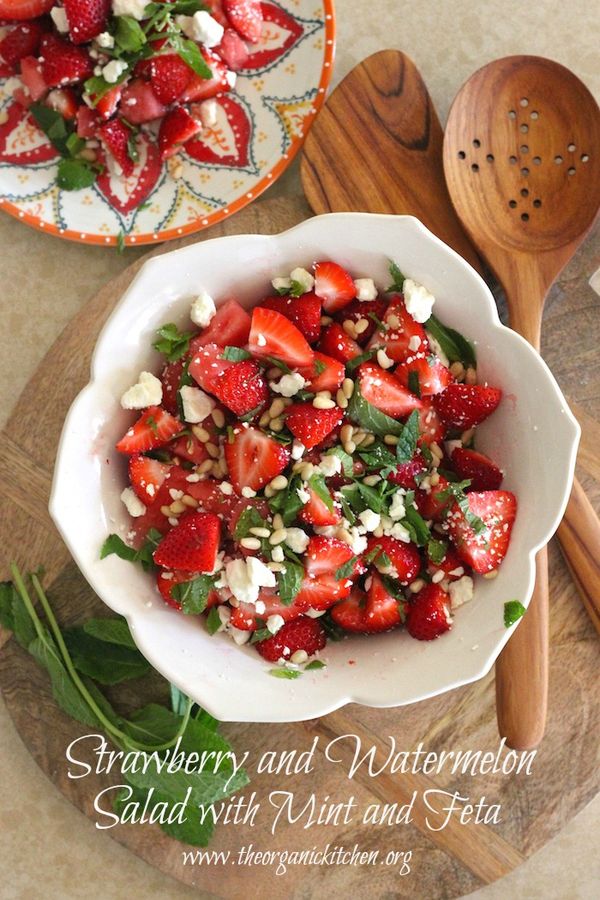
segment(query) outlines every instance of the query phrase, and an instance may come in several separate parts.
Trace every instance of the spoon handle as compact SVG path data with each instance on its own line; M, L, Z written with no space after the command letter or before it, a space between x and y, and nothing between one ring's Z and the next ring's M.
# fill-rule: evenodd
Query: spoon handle
M569 502L562 522L558 529L558 535L567 564L594 626L600 635L600 522L580 483L575 479Z

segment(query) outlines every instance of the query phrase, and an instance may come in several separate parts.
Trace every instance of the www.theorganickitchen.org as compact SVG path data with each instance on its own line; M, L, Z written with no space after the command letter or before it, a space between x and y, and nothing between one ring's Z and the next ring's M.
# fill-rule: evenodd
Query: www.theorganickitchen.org
M382 865L395 868L397 874L402 876L410 874L410 864L413 850L390 850L383 852L377 849L362 850L357 843L351 848L340 845L327 844L324 848L314 847L300 850L258 850L251 844L234 851L198 850L182 851L182 860L184 865L208 866L264 866L273 867L276 875L285 875L288 867L297 865L312 866L373 866Z

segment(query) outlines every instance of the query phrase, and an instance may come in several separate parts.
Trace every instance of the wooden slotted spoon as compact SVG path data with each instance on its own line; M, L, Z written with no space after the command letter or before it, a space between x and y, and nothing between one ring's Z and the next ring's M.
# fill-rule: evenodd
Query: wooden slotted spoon
M452 106L444 139L444 170L451 198L462 224L504 288L508 304L511 326L539 350L541 321L545 298L551 286L592 225L600 206L600 110L587 88L566 68L547 59L530 56L513 56L491 63L474 74L461 89ZM536 587L526 616L502 653L496 665L496 686L499 729L513 748L535 747L543 735L546 715L548 667L548 584L546 551L538 554ZM573 571L598 577L597 563L600 553L600 525L580 486L576 483L559 535Z

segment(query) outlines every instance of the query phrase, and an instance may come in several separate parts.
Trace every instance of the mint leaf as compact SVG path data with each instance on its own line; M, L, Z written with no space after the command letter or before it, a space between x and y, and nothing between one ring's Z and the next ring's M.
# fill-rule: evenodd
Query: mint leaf
M70 155L67 143L71 131L67 126L66 120L56 111L38 102L30 104L29 111L36 123L49 139L57 151L63 156L67 157Z
M365 352L350 360L346 364L346 368L348 372L351 372L364 362L365 362L371 359L376 355L377 349L372 349Z
M110 555L114 554L122 559L133 562L139 562L146 571L154 565L153 557L153 553L163 536L155 529L150 529L146 537L144 545L138 550L128 546L118 535L114 534L109 535L102 546L100 553L100 559L103 559Z
M421 393L419 377L417 370L410 370L408 374L408 387L409 391L419 398L421 397Z
M446 556L447 548L444 542L434 539L430 539L427 544L427 555L430 561L435 565L439 565Z
M95 183L97 176L97 171L89 162L79 159L65 159L60 160L58 164L57 177L56 181L59 188L69 191L75 191L90 187Z
M326 664L320 660L314 660L309 663L304 667L304 671L318 670L326 668Z
M304 570L302 566L288 560L285 564L285 571L277 574L277 579L279 594L279 599L284 606L291 606L300 590L304 576Z
M339 458L341 462L343 474L347 477L352 477L354 470L354 465L352 457L350 454L346 453L341 446L336 446L325 452L325 456L335 456Z
M262 361L267 363L271 366L277 367L281 369L285 374L291 374L292 372L291 368L287 364L281 360L275 357L271 356L262 356Z
M334 507L333 499L322 474L314 474L308 479L308 484L310 488L322 501L325 504L329 511L333 511Z
M505 628L509 628L519 620L525 613L526 609L520 601L516 600L512 600L504 603L504 622Z
M298 514L305 504L299 497L297 492L300 482L299 477L294 477L290 482L286 489L277 493L274 497L269 500L269 506L272 513L278 513L282 516L283 522L286 527L294 522Z
M175 362L185 355L188 351L191 338L194 336L192 332L180 332L174 323L167 323L157 330L158 340L153 343L153 348L166 356L168 362Z
M476 357L474 349L471 343L461 334L457 331L444 325L437 319L435 315L431 315L424 327L436 340L451 363L456 361L460 361L467 366L476 366Z
M146 44L147 40L146 36L138 21L130 16L119 16L115 18L116 24L115 43L120 50L131 53L137 53Z
M334 578L338 581L341 581L349 578L353 574L356 562L357 562L358 558L357 556L352 556L349 560L337 569L334 574Z
M123 618L114 618L98 619L88 619L83 626L84 632L100 641L119 645L137 651L137 647L133 639L126 620Z
M252 644L266 640L272 637L272 633L265 627L254 630L252 635L250 643Z
M425 546L429 541L431 537L430 531L425 521L415 507L411 505L406 505L405 517L402 522L409 532L412 541L419 547Z
M12 631L17 642L23 647L27 649L36 636L35 627L12 582L0 582L0 624L7 629Z
M226 346L221 356L224 359L231 361L243 361L251 358L251 354L246 350L242 348L234 346Z
M395 262L390 261L389 266L389 271L390 275L393 280L391 285L387 288L387 292L402 292L405 279L405 277Z
M396 457L385 444L375 444L364 451L358 450L359 455L369 470L375 470L381 474L385 479L390 472L395 470L397 466L397 462Z
M210 610L206 619L206 625L208 633L212 636L220 629L221 625L221 620L219 616L217 607L212 607Z
M259 527L262 528L266 527L266 522L256 507L249 505L243 510L236 523L234 531L234 537L237 542L246 537L251 536L250 529Z
M302 672L298 670L293 670L285 668L278 668L269 670L269 674L274 677L282 679L294 680L301 676Z
M331 617L330 610L324 615L318 618L326 633L328 640L336 642L340 641L347 637L348 633L338 625Z
M413 410L410 415L407 421L403 427L396 446L396 459L399 464L410 462L415 454L420 433L420 419L418 410Z
M173 586L171 590L172 597L181 603L183 614L196 615L202 613L206 608L210 592L214 589L214 584L215 580L213 576L206 574L202 574L190 581L181 582Z
M402 433L403 425L379 410L362 397L360 390L360 383L358 380L347 410L348 418L360 425L365 431L373 433L380 437L390 434L398 436Z
M213 74L203 57L197 44L192 40L183 37L179 34L174 33L170 33L169 38L169 42L175 51L184 62L201 78L209 80L213 77Z
M78 671L105 685L113 685L143 676L151 670L151 666L138 650L98 639L81 627L65 630L64 638L73 662Z
M326 365L323 361L319 359L315 359L313 365L314 370L317 375L321 374L326 370Z

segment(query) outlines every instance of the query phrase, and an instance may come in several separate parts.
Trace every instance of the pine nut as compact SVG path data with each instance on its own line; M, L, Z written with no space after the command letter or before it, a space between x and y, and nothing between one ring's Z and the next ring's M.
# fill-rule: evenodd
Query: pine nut
M181 498L181 502L186 506L192 508L196 508L199 506L199 502L193 497L189 495L185 495Z
M356 334L360 335L366 331L369 326L369 321L364 318L360 318L355 324L355 328Z
M271 420L269 426L271 430L278 433L283 430L284 425L284 421L280 416Z
M286 566L279 562L275 561L267 562L267 567L274 572L283 572L286 570Z
M351 398L354 392L355 385L353 379L346 377L342 384L342 389L345 396L349 399Z
M441 582L444 578L445 577L445 573L443 569L439 569L439 570L435 572L432 576L431 581L432 579L432 583L437 584Z
M440 478L440 477L438 472L433 472L429 477L429 482L432 487L433 487L439 484Z
M172 515L178 515L186 510L186 506L179 500L177 500L172 503L170 507L170 511Z
M356 450L356 444L351 440L350 440L343 443L343 447L346 453L350 455L352 455Z
M221 409L216 408L211 411L211 416L216 427L220 429L224 427L225 423L225 416Z
M376 527L373 532L372 531L374 537L378 538L383 537L384 531L383 527L381 524Z
M283 522L282 516L278 513L273 516L273 522L272 522L274 530L280 530L284 527Z
M322 316L321 317L320 322L322 326L326 326L332 323L334 321L333 320L330 316L324 315Z
M390 329L395 330L400 329L401 325L400 321L395 314L392 314L387 317L386 322Z
M497 569L491 571L484 574L483 573L483 578L488 579L486 580L491 580L497 577L498 573Z
M161 514L168 518L171 514L170 506L166 505L165 505L161 507Z
M303 462L301 469L301 475L304 480L308 481L312 476L314 474L315 468L312 463L308 462Z
M336 537L349 545L352 541L352 537L348 530L342 527L339 527L336 532Z
M205 444L206 449L210 456L214 459L218 459L220 452L219 447L214 444L210 442Z
M348 407L348 400L345 395L342 389L339 389L336 394L336 403L340 408L345 409Z
M363 440L361 445L363 449L367 447L372 445L375 441L375 435L368 433L370 434L366 434L365 438Z
M285 405L283 399L279 398L272 401L269 411L268 411L271 418L276 418L285 410Z
M301 649L294 652L290 658L290 662L298 665L303 663L307 661L308 655L306 651Z
M266 410L261 416L259 420L259 424L261 427L265 427L269 426L271 419L270 412Z
M381 479L380 475L372 474L363 478L363 483L368 486L373 486L378 483Z
M332 399L332 395L330 391L320 391L315 394L315 397L318 397L326 399Z
M466 384L473 385L477 383L477 373L475 369L471 367L469 367L466 372L465 379Z
M257 550L261 548L261 543L259 539L254 537L248 537L241 539L240 544L243 548L251 550Z
M271 486L267 484L264 489L264 494L267 499L269 499L273 497L275 493L275 492L271 487Z
M236 597L232 595L233 596L229 598L229 604L234 608L238 608L240 602Z
M198 468L198 473L203 474L208 473L213 467L213 459L208 459L203 461Z
M390 359L387 354L384 348L378 350L376 355L377 361L381 368L386 369L390 368L394 365L394 361Z
M353 339L357 337L356 331L355 324L353 320L348 319L343 321L342 326L345 333Z
M202 443L207 443L210 439L210 433L206 429L202 427L197 425L192 425L192 431L193 435Z
M281 543L285 540L287 536L287 532L286 528L279 528L274 531L269 538L269 542L273 547Z
M277 491L283 490L288 484L288 480L285 476L280 474L273 479L270 483L271 488Z
M269 529L260 527L253 527L249 529L250 534L260 538L269 538L271 533Z
M457 379L461 378L465 374L465 370L463 365L460 361L456 361L451 364L450 369L450 373Z
M394 446L398 444L398 437L394 435L390 434L386 434L384 437L384 443L387 445Z
M425 586L425 582L422 578L418 578L409 585L409 591L412 593L418 593Z
M319 409L331 409L335 408L336 404L332 399L328 399L323 397L316 396L313 400L312 404L314 408Z
M354 430L353 425L347 424L341 428L340 432L340 436L342 443L352 440Z
M465 431L461 435L461 440L463 445L467 445L472 441L474 434L474 427Z

